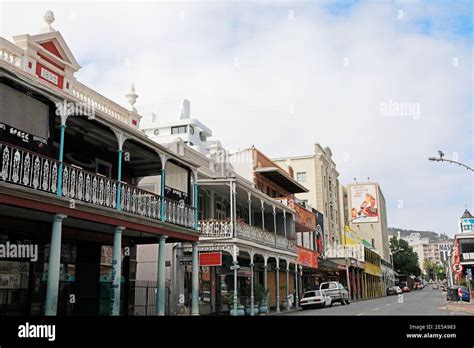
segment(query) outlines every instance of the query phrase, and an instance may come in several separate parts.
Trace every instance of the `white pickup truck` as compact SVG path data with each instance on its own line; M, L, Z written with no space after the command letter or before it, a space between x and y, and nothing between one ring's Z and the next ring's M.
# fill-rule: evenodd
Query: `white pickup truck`
M320 284L320 290L324 291L327 296L331 297L332 303L337 302L341 303L341 305L350 304L350 299L349 294L345 287L340 283L338 282L333 281L331 282L325 282Z

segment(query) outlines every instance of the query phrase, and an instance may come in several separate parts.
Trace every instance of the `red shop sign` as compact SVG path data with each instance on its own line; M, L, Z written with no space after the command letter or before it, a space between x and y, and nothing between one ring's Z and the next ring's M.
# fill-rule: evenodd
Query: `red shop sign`
M298 256L297 259L297 263L308 267L314 268L318 268L318 259L317 252L315 251L300 247L297 246L297 252Z
M199 256L199 266L221 266L222 264L222 252L210 252L208 253L200 253Z

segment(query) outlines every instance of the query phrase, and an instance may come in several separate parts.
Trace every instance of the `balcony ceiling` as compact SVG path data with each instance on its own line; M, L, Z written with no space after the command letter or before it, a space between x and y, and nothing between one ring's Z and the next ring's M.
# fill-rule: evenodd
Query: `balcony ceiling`
M96 123L84 118L76 117L70 117L68 120L68 126L66 132L75 136L76 139L81 139L86 142L114 153L118 152L118 145L116 136L108 129ZM123 144L123 152L130 152L130 159L127 164L131 167L135 176L146 176L159 174L161 169L161 162L157 153L145 148L130 138Z
M295 194L296 193L303 193L309 191L304 186L299 183L283 170L277 167L262 167L260 168L256 168L255 171L275 183L279 186L287 191L287 192Z

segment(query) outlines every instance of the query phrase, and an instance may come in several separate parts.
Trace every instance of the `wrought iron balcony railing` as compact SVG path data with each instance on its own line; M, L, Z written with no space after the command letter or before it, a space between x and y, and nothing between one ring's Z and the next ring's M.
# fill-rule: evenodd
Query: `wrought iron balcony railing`
M207 221L199 221L198 225L200 232L200 236L204 238L213 238L217 239L224 238L232 238L232 232L231 225L230 221L214 220Z
M236 237L258 243L264 245L273 247L284 250L296 252L296 241L293 239L289 239L275 233L267 231L255 226L251 226L242 221L237 221L235 224L235 233ZM200 237L204 239L214 239L233 238L232 233L231 222L227 220L209 220L207 221L199 221Z
M58 173L60 169L60 162L47 157L0 141L0 181L3 181L46 192L56 195L57 187ZM144 190L125 183L120 183L121 189L120 205L122 211L162 221L162 210L164 213L164 221L189 228L194 228L195 208L166 197L162 200L161 196ZM117 191L119 183L115 180L63 163L62 168L62 196L111 209L117 209ZM164 209L161 208L164 201Z

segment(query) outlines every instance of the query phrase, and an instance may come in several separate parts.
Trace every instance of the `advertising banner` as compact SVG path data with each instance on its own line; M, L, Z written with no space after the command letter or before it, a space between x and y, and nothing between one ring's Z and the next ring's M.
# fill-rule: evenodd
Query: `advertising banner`
M353 223L371 223L379 221L379 204L376 189L376 185L372 184L367 184L365 185L355 185L351 186L350 190L351 198L351 219Z

